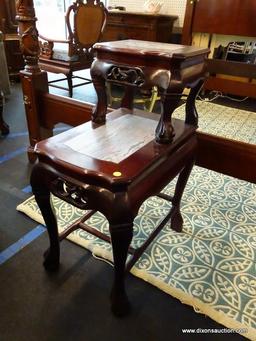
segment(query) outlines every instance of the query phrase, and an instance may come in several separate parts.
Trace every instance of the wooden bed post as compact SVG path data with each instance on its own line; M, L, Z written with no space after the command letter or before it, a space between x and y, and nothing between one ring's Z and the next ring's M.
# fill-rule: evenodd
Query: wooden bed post
M40 92L48 92L48 86L47 73L41 70L38 63L39 49L38 32L36 28L36 20L33 0L16 0L16 12L17 14L16 19L18 22L18 29L20 40L20 46L25 62L25 66L24 70L20 71L23 93L23 97L25 108L28 128L30 144L28 148L28 157L30 162L35 162L36 157L33 151L35 144L42 139L51 135L51 130L45 130L40 126L39 109L40 111L38 96L40 96Z

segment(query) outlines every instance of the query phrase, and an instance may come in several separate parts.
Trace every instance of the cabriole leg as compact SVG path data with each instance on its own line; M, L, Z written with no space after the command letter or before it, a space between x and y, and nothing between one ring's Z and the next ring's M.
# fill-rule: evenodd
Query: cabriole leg
M130 310L130 304L126 294L125 287L125 268L128 251L129 246L131 242L133 233L133 223L114 225L110 223L110 230L112 245L114 265L114 281L111 292L111 309L115 316L124 316L128 314Z
M134 87L129 86L125 86L124 96L123 97L121 103L121 107L126 108L132 110L134 105Z
M181 232L182 231L183 219L180 210L180 205L182 196L189 177L194 164L194 160L193 160L188 163L187 164L180 173L176 184L174 196L172 200L172 209L171 224L171 228L177 232Z
M183 89L181 88L173 89L171 88L162 93L161 94L162 111L161 116L158 125L157 124L155 135L156 133L156 141L160 143L171 143L173 139L175 132L174 134L174 129L171 122L172 114L177 107L180 101L182 94Z
M49 237L50 243L49 249L45 252L44 257L44 262L43 264L47 271L54 271L58 269L59 265L59 258L60 252L58 231L56 218L51 204L48 173L46 169L40 165L40 163L33 167L31 178L31 183L33 194L35 195L35 199L40 209L46 225Z
M186 101L186 114L185 123L193 125L197 127L198 125L198 114L196 108L195 102L198 95L204 83L204 80L200 79L196 84L190 91L188 97Z
M90 69L91 77L97 96L97 102L94 110L92 116L92 122L96 123L97 124L104 124L106 120L107 106L107 101L106 82L105 80L107 71L108 69L105 64L95 60Z

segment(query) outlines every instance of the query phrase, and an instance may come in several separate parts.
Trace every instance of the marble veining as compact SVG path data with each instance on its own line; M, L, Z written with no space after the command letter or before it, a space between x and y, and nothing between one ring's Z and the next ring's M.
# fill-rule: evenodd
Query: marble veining
M153 120L136 116L131 114L127 114L112 121L107 121L106 124L95 129L92 128L88 129L78 136L77 136L64 144L75 151L100 160L109 161L116 163L119 163L134 153L155 138L155 130L157 122Z

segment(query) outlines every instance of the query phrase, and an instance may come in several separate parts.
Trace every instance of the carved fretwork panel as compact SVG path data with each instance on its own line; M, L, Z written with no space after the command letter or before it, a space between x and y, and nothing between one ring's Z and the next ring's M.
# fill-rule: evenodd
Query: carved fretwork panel
M60 198L81 209L88 209L88 198L86 192L86 188L81 187L73 184L61 178L58 178L52 182L51 186L51 190L54 195Z
M112 81L118 82L122 82L122 84L132 85L140 87L141 86L145 83L145 79L144 77L143 70L138 67L131 68L129 67L123 67L113 66L110 70L107 76L107 80Z

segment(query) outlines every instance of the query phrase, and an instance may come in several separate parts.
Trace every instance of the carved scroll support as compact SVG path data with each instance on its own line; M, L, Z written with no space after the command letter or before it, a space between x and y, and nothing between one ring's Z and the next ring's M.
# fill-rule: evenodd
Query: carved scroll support
M33 0L16 0L16 10L17 14L16 19L18 22L18 30L20 38L20 45L21 49L25 62L25 71L26 71L32 74L40 73L41 72L38 64L39 52L40 51L38 39L38 32L36 28L36 20L34 7Z

